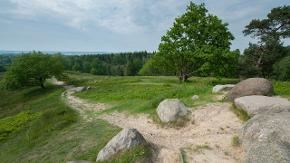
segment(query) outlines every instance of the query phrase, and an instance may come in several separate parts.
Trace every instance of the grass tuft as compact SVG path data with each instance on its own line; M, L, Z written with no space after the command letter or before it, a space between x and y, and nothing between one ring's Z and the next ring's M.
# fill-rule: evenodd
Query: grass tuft
M236 107L235 106L233 103L232 106L230 108L231 111L236 114L236 115L240 120L244 122L250 119L251 118L246 111L245 111L241 109L239 109Z
M232 139L232 146L235 147L239 147L241 144L240 140L238 136L233 136Z

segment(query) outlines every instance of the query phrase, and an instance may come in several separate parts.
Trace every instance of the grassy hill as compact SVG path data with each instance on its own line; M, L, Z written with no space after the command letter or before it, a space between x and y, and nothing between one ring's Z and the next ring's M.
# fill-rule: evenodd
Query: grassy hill
M95 160L98 152L110 139L120 131L120 128L113 126L102 120L95 120L91 122L85 122L81 120L77 113L66 105L61 99L61 95L64 89L56 86L48 85L45 90L37 87L25 88L14 91L0 90L0 152L0 162L65 162L71 160ZM188 83L179 84L175 77L145 77L141 76L133 77L119 77L97 76L88 74L74 73L69 73L69 84L92 86L93 88L87 91L75 94L81 98L87 99L94 102L103 102L111 105L113 107L98 114L116 111L125 111L132 114L143 113L148 114L156 120L155 110L160 101L166 98L179 98L188 106L193 107L204 104L217 101L211 93L212 86L216 84L235 83L239 81L238 79L223 79L192 77ZM144 149L137 149L124 154L117 158L112 162L129 162L148 154ZM290 98L290 82L285 82L273 81L277 95ZM200 96L200 100L194 102L190 99L195 94Z
M1 143L0 148L0 162L64 162L70 160L95 160L97 153L120 129L100 120L89 123L84 123L80 121L77 113L65 105L60 98L61 94L64 90L60 88L52 86L48 86L47 90L43 90L37 87L24 89L15 91L0 91L0 95L2 98L0 101L0 139Z

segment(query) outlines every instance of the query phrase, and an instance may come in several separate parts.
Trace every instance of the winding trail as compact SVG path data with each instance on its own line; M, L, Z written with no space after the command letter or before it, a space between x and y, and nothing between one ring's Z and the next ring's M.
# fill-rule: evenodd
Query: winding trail
M217 162L222 163L230 163L241 162L241 158L243 157L243 150L239 147L233 147L231 143L233 138L241 127L242 123L230 110L230 104L226 103L217 103L209 104L195 108L195 110L191 112L190 121L183 127L179 129L166 127L162 127L158 124L154 123L153 120L142 114L135 116L124 113L117 112L110 114L103 114L98 116L92 117L93 113L110 107L111 106L101 103L92 103L74 96L72 95L76 92L83 91L85 87L64 86L66 89L62 96L63 100L71 107L79 112L84 121L90 121L96 118L105 120L114 125L124 128L136 128L154 148L152 162L161 163L176 163L180 162L199 163L203 163L208 162L213 163Z

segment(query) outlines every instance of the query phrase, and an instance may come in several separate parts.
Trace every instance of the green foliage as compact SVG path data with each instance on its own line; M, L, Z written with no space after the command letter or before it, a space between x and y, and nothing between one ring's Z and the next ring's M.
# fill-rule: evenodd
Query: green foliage
M214 101L213 96L211 93L212 89L212 83L214 82L219 83L215 78L207 78L191 77L187 83L179 84L174 77L146 77L142 76L130 77L119 77L97 76L86 74L80 74L74 73L68 75L71 80L75 81L74 84L90 86L92 87L92 89L84 92L77 93L76 95L82 98L92 101L103 102L112 105L112 109L105 110L105 112L120 111L126 111L132 113L147 113L153 116L156 108L161 101L167 98L180 98L187 106L192 107ZM200 95L200 99L197 101L192 101L191 98L194 94ZM221 79L220 82L227 82L225 81L237 82L237 79Z
M290 18L290 6L283 6L281 7L273 8L269 14L268 14L266 19L261 20L257 19L252 20L245 28L244 33L246 36L249 35L258 40L259 40L257 44L251 44L250 42L249 48L245 50L244 55L241 60L241 67L246 67L248 67L244 69L242 68L241 75L246 76L258 76L269 77L272 73L273 69L273 64L278 61L282 58L285 57L287 48L283 47L282 39L290 38L290 22L289 24Z
M0 91L0 97L4 98L4 100L0 100L0 132L1 137L0 150L0 163L13 162L66 162L70 160L87 160L94 161L99 150L104 147L109 140L120 131L120 129L111 125L104 121L100 120L93 121L89 123L85 123L78 121L77 113L65 105L61 99L61 94L64 90L56 87L48 86L45 90L35 87L20 89L16 91L10 91L4 90Z
M274 86L274 88L276 95L281 95L279 96L288 97L286 98L290 99L290 82L284 81L283 82L279 81L272 81Z
M281 80L290 80L290 56L288 56L284 58L279 61L275 64L274 65L274 69L273 74L276 79Z
M143 52L135 52L119 53L105 54L93 55L71 56L62 56L64 57L64 61L65 69L67 70L71 70L79 72L88 73L90 73L96 75L103 75L126 76L132 76L137 75L140 70L146 61L150 58L152 54L145 51Z
M61 57L57 55L51 56L52 55L43 54L40 52L32 52L32 53L19 56L16 57L13 61L11 65L5 75L4 80L4 81L6 88L21 88L19 87L38 85L44 88L44 82L45 82L47 78L49 78L53 76L60 77L62 74L63 70L63 66L61 61Z
M39 114L27 111L26 112L22 112L14 116L8 117L1 119L0 120L0 141L4 140L5 139L9 136L9 134L14 132L18 130L24 126L22 125L24 125L28 122L39 117Z
M228 31L227 24L222 22L219 18L208 13L207 9L205 8L204 4L197 5L192 2L190 2L185 13L176 19L173 25L161 39L161 42L159 46L159 52L154 56L159 66L174 73L179 77L180 81L185 81L199 70L208 73L210 72L219 75L224 70L216 70L220 68L211 64L218 61L220 56L224 57L227 59L230 42L233 38L232 34Z
M250 119L251 118L246 111L243 110L238 108L233 105L232 105L230 109L231 109L232 112L236 114L236 115L240 120L244 122Z

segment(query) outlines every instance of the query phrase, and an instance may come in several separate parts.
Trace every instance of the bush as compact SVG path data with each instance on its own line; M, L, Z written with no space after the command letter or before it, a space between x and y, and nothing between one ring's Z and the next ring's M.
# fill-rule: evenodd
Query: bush
M290 56L286 56L288 57L285 57L281 60L275 63L273 67L274 71L273 69L273 74L276 79L281 80L290 80Z
M0 122L0 141L1 141L7 138L9 135L10 134L18 130L19 129L28 122L38 117L40 115L37 113L33 113L28 111L26 112L22 112L14 116L9 117L1 119Z

